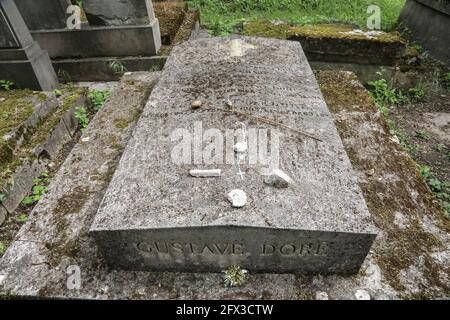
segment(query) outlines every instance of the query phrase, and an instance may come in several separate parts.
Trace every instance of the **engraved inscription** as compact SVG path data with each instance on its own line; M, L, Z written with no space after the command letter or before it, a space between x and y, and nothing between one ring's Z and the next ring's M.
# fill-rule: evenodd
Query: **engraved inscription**
M179 254L226 256L224 255L234 255L238 256L250 253L249 247L242 243L197 243L187 242L150 241L146 242L138 242L135 246L141 253L158 255L159 254L170 254L175 255ZM262 257L269 257L277 255L283 257L328 256L332 243L323 241L317 241L313 242L278 244L265 243L259 246L257 254Z

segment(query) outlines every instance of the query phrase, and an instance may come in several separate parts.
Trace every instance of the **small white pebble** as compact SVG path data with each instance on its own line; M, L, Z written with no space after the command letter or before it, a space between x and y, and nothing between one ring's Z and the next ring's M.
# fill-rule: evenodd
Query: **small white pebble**
M237 190L232 190L227 196L228 201L231 203L232 207L237 208L241 208L245 206L247 202L247 197L246 193L242 190L236 189Z
M190 171L190 175L193 177L220 177L221 175L221 170L219 169L214 169L212 170L192 170Z
M325 292L317 292L316 295L316 300L329 300L329 297L327 293Z
M85 137L81 139L83 143L84 142L89 142L90 141L90 137Z
M127 76L132 74L132 72L125 72L124 75L128 75Z
M241 142L237 143L234 147L234 151L237 153L245 153L247 150L247 143L245 142Z
M371 297L369 293L365 290L357 290L355 294L355 298L358 300L371 300Z
M0 275L0 285L2 285L6 277L5 275Z

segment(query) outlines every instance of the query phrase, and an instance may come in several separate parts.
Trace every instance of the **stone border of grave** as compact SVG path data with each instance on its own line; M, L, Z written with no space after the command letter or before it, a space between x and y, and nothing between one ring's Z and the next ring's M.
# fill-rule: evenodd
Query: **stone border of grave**
M5 196L0 205L0 226L4 221L7 215L13 213L20 205L25 196L27 196L34 185L34 181L45 171L47 162L56 159L63 147L74 138L79 124L75 114L77 108L87 106L87 89L81 88L71 90L59 97L50 92L42 93L36 97L33 92L23 91L24 100L30 100L26 103L32 104L34 110L30 116L4 136L0 145L0 150L4 155L11 154L3 160L10 158L9 164L5 164L9 173L3 171L0 177L0 192Z

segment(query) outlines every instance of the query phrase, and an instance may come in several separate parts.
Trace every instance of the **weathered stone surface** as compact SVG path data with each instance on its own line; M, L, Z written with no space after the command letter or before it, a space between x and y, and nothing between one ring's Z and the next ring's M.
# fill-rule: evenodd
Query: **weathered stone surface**
M38 44L33 40L28 29L13 0L2 0L0 3L0 33L5 32L6 38L0 37L0 48L4 44L8 50L0 50L0 79L6 79L14 82L17 88L27 88L51 91L58 87L58 80L47 53L41 50ZM14 42L8 34L13 34L15 39Z
M20 47L13 32L8 21L7 22L6 16L2 9L0 7L0 48L16 48Z
M66 28L66 21L69 16L67 13L68 6L72 5L70 0L18 0L16 4L27 26L31 30L54 29L62 29Z
M272 37L300 42L309 61L333 62L362 64L367 65L396 65L405 53L406 47L406 42L397 31L388 33L380 31L372 31L364 32L348 25L338 24L325 24L301 26L287 23L277 23L269 21L260 21L256 20L244 24L244 34L251 36Z
M40 30L32 32L33 37L40 45L43 49L47 50L51 58L66 58L93 57L115 57L138 56L151 56L157 54L161 46L161 41L158 20L154 19L151 24L135 26L124 26L111 28L107 27L84 27L79 30Z
M450 15L450 1L448 0L414 0L417 2L429 7L446 14L449 15Z
M411 34L411 38L417 41L429 52L432 57L441 61L450 67L450 52L445 44L450 43L450 34L448 31L450 27L450 1L424 1L408 0L403 9L399 19L403 26L407 28Z
M90 25L97 26L110 26L133 25L143 25L148 24L155 18L151 0L85 0L83 3L83 8Z
M166 65L162 77L153 92L111 183L91 230L111 267L129 270L146 270L203 272L220 271L234 263L253 272L354 273L358 271L375 237L375 232L362 196L332 119L299 43L294 42L256 38L239 37L233 38L200 40L176 46ZM221 179L196 180L185 173L204 164L200 156L200 163L178 165L170 155L176 143L170 137L177 129L197 130L200 122L205 129L216 128L221 131L253 127L257 129L274 129L272 126L227 114L214 108L226 108L228 99L232 102L233 108L256 116L275 119L285 125L321 136L322 143L299 135L288 130L280 130L280 166L296 182L297 188L274 189L264 184L261 173L267 167L261 162L251 165L225 162L221 152L218 161L208 165L223 171ZM233 209L224 196L233 189L242 189L248 195L248 203L243 209ZM205 102L200 110L191 110L191 102L200 99ZM235 156L232 142L227 144L231 149L231 157Z
M381 230L372 251L363 265L361 272L353 276L303 276L271 274L251 274L245 286L237 288L224 288L222 274L192 274L113 271L108 269L88 234L88 230L108 183L101 185L93 184L87 197L70 197L73 188L87 186L96 181L90 172L83 174L87 168L94 173L106 162L109 169L114 170L117 155L113 158L98 157L98 151L112 146L117 132L114 126L106 128L100 124L110 124L133 113L134 100L141 91L122 84L115 97L123 96L100 113L86 133L91 137L89 144L80 144L61 170L60 176L64 175L67 179L58 178L49 193L19 235L18 240L31 239L39 242L15 241L0 263L0 279L4 280L0 287L0 294L12 297L97 299L304 299L314 299L317 292L327 292L329 299L356 299L355 292L362 289L367 290L374 300L409 298L447 298L449 290L450 258L450 235L440 219L439 214L424 183L416 173L415 164L399 145L393 142L388 128L378 112L366 90L352 73L328 71L319 73L317 78L323 89L327 103L338 123L339 133L343 135L345 148L351 157L365 196L369 201L371 212ZM66 286L68 276L66 272L69 265L79 265L81 273L81 290L69 290ZM64 213L57 215L53 212L59 203L58 199L67 199L76 210L76 214ZM404 229L398 229L392 221L394 215L402 214L405 225ZM125 140L132 134L127 128L119 140ZM403 287L399 282L400 278L408 285ZM76 160L79 156L84 160L80 164ZM67 188L61 191L59 187L67 184ZM145 98L139 95L142 105ZM135 83L139 88L141 81ZM415 273L405 271L414 269Z
M8 184L5 186L1 186L5 196L5 199L2 204L5 209L10 213L14 211L19 205L24 198L24 197L28 195L34 184L33 180L39 177L41 173L45 170L45 165L38 160L25 160L16 170L12 175L10 179L13 183Z

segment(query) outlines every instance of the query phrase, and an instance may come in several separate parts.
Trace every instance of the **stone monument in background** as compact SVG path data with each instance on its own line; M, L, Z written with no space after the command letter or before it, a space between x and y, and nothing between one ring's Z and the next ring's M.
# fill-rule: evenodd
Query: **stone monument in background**
M418 41L429 53L432 57L443 62L450 68L450 52L449 48L450 38L450 0L408 0L403 9L399 19L402 27L406 27L412 39Z
M58 87L58 80L47 52L42 50L38 43L34 41L14 1L12 0L0 0L0 79L10 81L15 83L16 87L22 87L40 90L46 90L51 91Z
M83 0L83 8L90 25L95 26L112 26L135 25L144 25L148 24L155 19L151 0Z

